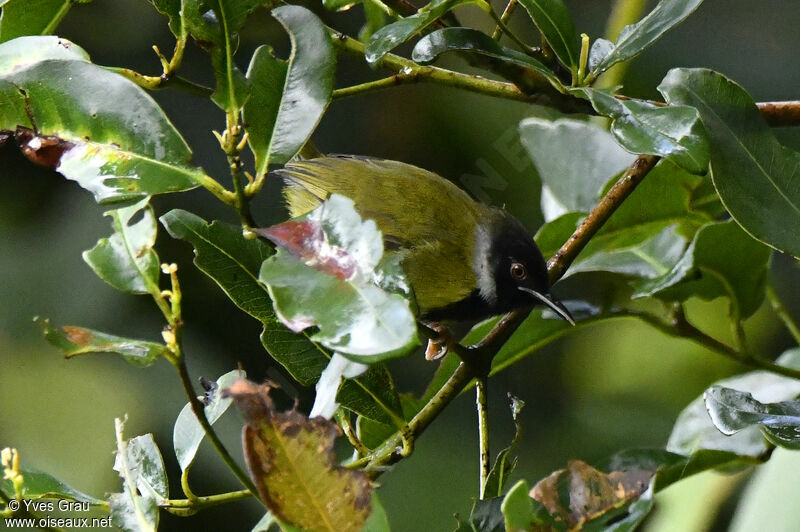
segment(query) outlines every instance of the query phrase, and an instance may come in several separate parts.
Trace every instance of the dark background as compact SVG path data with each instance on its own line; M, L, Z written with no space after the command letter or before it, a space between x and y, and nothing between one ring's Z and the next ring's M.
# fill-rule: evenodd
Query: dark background
M159 341L162 321L149 297L123 295L96 278L79 254L110 233L109 222L87 192L51 172L28 163L11 145L0 149L0 445L17 447L25 466L45 470L77 488L97 496L120 490L120 480L112 470L114 443L113 419L127 414L126 437L153 432L166 461L175 498L179 496L179 473L172 449L172 425L185 400L175 370L164 360L147 369L136 369L113 355L94 355L66 361L42 339L33 317ZM664 446L677 413L717 378L747 370L687 341L669 339L641 323L617 321L578 331L490 380L491 428L495 450L505 445L513 431L504 396L509 391L526 401L519 465L512 482L524 477L532 483L575 458L591 463L625 447ZM313 138L321 151L375 155L420 165L464 185L486 182L493 169L504 177L497 188L482 187L494 205L504 205L534 231L542 221L538 205L539 181L515 136L519 119L543 112L534 107L421 83L333 102ZM741 84L759 101L797 98L800 11L793 1L708 0L693 16L634 61L625 79L626 94L657 99L656 87L668 69L678 66L715 68ZM454 528L453 513L467 514L477 490L477 435L472 391L457 400L419 441L414 455L381 478L380 495L396 531L446 530ZM750 519L759 519L761 530L797 530L800 525L799 507L780 498L798 490L797 457L781 451L755 478L708 473L664 491L646 530L698 530L719 529L753 530ZM177 262L184 290L185 348L192 375L214 378L241 363L252 379L283 378L258 341L260 325L234 307L208 278L192 267L189 245L171 241L163 230L157 246L162 261ZM58 33L84 47L99 64L131 67L148 74L158 74L159 63L149 47L155 43L167 54L174 44L165 22L147 1L96 0L90 5L73 7ZM168 90L153 94L195 151L194 162L227 185L226 162L210 130L224 128L224 114L207 100ZM261 506L250 500L181 520L163 513L162 530L247 530L261 517ZM289 41L263 9L247 21L237 58L243 71L256 45L270 41L285 56ZM239 487L208 444L204 444L191 477L195 493L208 494ZM791 345L790 339L765 307L745 324L752 349L772 357ZM207 218L237 219L207 193L200 190L153 200L158 215L178 206ZM436 367L416 356L391 363L401 390L421 392ZM602 36L610 1L568 1L580 32ZM726 301L690 302L691 317L725 341L729 338ZM796 313L797 269L779 256L772 264L781 294ZM283 219L276 186L270 183L253 209L260 225ZM377 77L362 61L343 56L338 67L339 87ZM207 84L213 83L206 56L191 45L181 74ZM359 6L348 13L322 13L327 22L355 34L363 20ZM217 424L224 442L238 453L241 421L234 412ZM490 31L489 19L475 7L460 9L461 22ZM519 9L511 23L520 34L535 40L533 28ZM733 517L735 507L725 499L748 489L748 503ZM778 132L791 146L800 146L795 130ZM288 388L308 405L314 391ZM456 59L447 59L449 67L467 68Z

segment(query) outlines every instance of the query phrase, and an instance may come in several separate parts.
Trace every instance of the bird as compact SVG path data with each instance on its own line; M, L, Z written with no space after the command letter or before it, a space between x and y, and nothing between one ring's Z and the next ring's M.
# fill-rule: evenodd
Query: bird
M520 221L504 210L477 202L453 183L434 173L406 163L378 158L349 155L331 155L290 162L274 172L284 181L283 193L290 216L294 218L309 213L334 193L350 198L362 219L373 219L383 236L385 251L401 254L401 264L411 287L419 310L419 319L441 333L438 323L454 321L478 321L517 309L543 304L561 318L574 325L574 320L566 307L551 294L546 263L531 234Z

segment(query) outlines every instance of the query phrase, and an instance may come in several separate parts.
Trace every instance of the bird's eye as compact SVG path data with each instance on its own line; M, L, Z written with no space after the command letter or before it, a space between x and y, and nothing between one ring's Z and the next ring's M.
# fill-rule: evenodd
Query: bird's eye
M524 265L518 262L513 262L510 269L510 274L512 278L518 281L522 281L527 277L527 273L526 269Z

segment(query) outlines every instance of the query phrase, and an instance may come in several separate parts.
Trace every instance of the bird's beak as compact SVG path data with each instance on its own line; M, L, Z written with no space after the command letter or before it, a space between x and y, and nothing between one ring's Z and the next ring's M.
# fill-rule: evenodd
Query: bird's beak
M520 286L519 289L533 296L553 311L560 317L568 322L572 325L576 325L575 320L565 306L560 302L556 300L549 294L543 294L529 288Z

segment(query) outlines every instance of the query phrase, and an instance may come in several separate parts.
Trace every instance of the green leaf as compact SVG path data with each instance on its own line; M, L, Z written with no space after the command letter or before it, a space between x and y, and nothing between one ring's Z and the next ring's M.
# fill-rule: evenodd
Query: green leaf
M449 11L460 5L476 2L478 0L434 0L429 4L422 8L415 14L399 20L380 29L371 36L366 46L365 57L369 63L375 63L387 53L427 27Z
M436 60L441 54L451 51L465 51L479 54L498 59L504 62L533 70L544 76L555 89L563 91L563 86L555 73L541 62L530 56L512 49L500 46L497 42L488 35L475 29L457 27L437 30L425 36L417 42L412 53L412 59L418 63L427 64Z
M384 365L377 364L369 366L366 372L357 379L346 379L339 388L336 397L337 402L349 410L361 416L399 428L403 423L403 412L400 400L391 375Z
M247 81L234 62L234 54L238 45L238 33L248 15L260 5L261 0L183 0L180 12L187 31L196 41L210 53L212 64L217 82L217 88L211 98L221 109L236 113L244 104L248 96L248 86Z
M197 451L206 433L192 410L191 404L187 403L178 415L173 428L173 445L177 459L182 471L190 467L194 460ZM233 370L219 377L206 393L204 403L205 417L212 426L227 410L233 401L230 397L222 397L221 390L230 387L236 380L246 378L244 371L238 370Z
M366 0L362 2L365 15L365 23L359 32L358 37L360 41L367 42L374 33L386 25L386 14L381 0Z
M170 30L178 38L186 38L187 30L183 22L183 16L181 12L183 4L183 0L150 0L158 12L168 17Z
M372 496L371 512L361 532L390 532L390 526L388 517L384 508L376 492Z
M739 455L757 458L768 452L769 448L757 426L748 427L728 437L717 429L708 413L703 397L699 397L685 408L678 417L667 445L667 450L680 454L689 455L700 449L708 449L732 452ZM749 392L761 402L767 403L791 400L800 395L800 381L761 370L718 381L713 385ZM778 358L775 363L800 370L800 348L795 348L787 351Z
M289 221L257 232L281 246L276 255L264 261L258 278L266 284L278 316L289 329L298 332L314 325L320 329L310 338L361 363L376 362L389 357L402 355L418 344L415 321L409 306L410 291L398 261L383 261L383 243L381 234L372 220L362 221L350 199L334 194L327 201L299 221ZM390 285L392 292L383 290Z
M131 364L142 367L151 365L160 357L169 355L168 349L161 344L116 336L84 328L72 326L65 326L58 328L51 326L49 320L36 317L35 321L42 327L46 340L51 344L60 349L66 358L89 353L115 353L120 355Z
M528 152L540 176L543 185L542 208L546 221L550 221L567 212L578 211L588 212L597 202L604 186L610 178L621 172L634 161L635 157L621 148L608 132L585 122L568 119L560 119L553 122L537 118L526 118L520 122L519 129L521 142Z
M244 120L250 146L255 156L257 175L265 174L269 164L284 164L296 155L311 135L322 116L330 101L333 88L336 58L330 37L324 25L311 11L299 6L281 6L272 11L273 16L284 26L292 41L292 51L287 63L275 58L270 47L260 46L254 54L247 72L251 85L251 95L244 107Z
M156 238L156 221L152 208L148 205L149 197L131 206L108 211L104 215L111 217L114 233L111 237L100 239L94 247L82 254L84 260L95 272L99 277L118 290L135 294L152 293L157 292L160 262L153 248Z
M753 398L752 394L721 386L713 386L704 392L703 396L707 410L715 426L725 435L732 435L750 426L759 426L767 438L774 444L792 449L800 449L800 401L795 400L770 403L763 403Z
M243 436L245 457L260 497L275 517L282 522L306 530L332 530L344 532L359 532L364 525L371 510L371 489L365 473L346 469L337 465L333 442L339 433L336 425L320 417L309 419L294 409L287 412L276 412L269 394L269 386L259 386L244 380L236 382L228 391L247 420Z
M109 500L112 522L127 532L148 532L157 530L159 518L159 503L169 498L167 478L161 454L151 434L136 437L126 442L122 436L123 422L115 420L117 431L117 452L114 468L123 480L123 492L110 495Z
M58 23L67 11L73 2L69 0L8 0L2 3L2 14L0 14L0 42L5 42L20 36L49 34L54 32Z
M499 452L485 482L483 492L486 497L499 497L503 495L503 491L509 477L515 468L517 463L517 457L510 458L510 453L512 453L518 444L521 438L521 426L519 415L525 403L521 400L508 393L509 406L510 406L515 427L515 434L512 440L508 446Z
M613 47L594 68L592 74L596 76L609 68L616 63L627 60L637 55L669 30L681 22L687 17L701 4L703 0L661 0L651 12L637 23L624 27Z
M519 480L510 490L503 500L501 508L504 517L506 530L511 531L532 531L543 530L566 531L565 525L554 520L543 506L529 495L530 487L525 480Z
M81 502L96 506L103 505L103 501L79 491L46 473L30 469L20 468L19 472L23 476L22 495L26 500L49 499L60 499ZM14 498L16 494L11 480L6 478L0 478L0 492L8 499Z
M642 100L632 99L619 100L607 92L588 88L572 89L572 94L578 94L590 101L599 114L612 118L611 131L621 146L630 152L638 154L651 154L667 158L692 174L706 174L709 162L709 147L707 138L696 109L686 106L674 105L663 107Z
M543 39L550 47L562 63L570 69L573 73L577 73L580 51L580 43L571 14L562 0L520 0L520 4L524 7L541 33Z
M172 237L188 241L195 249L195 265L215 281L231 300L240 308L264 324L261 340L265 348L273 358L286 368L301 385L308 386L316 382L330 357L325 351L313 343L304 335L295 334L283 327L275 316L270 298L265 286L258 281L258 272L262 264L273 252L272 248L262 240L244 238L240 227L217 221L210 223L191 213L176 209L164 214L160 220Z
M800 162L800 154L782 145L776 138L746 91L723 75L706 69L672 69L658 88L670 102L696 107L711 141L711 175L720 197L733 218L753 237L781 251L800 257L800 189L796 185L796 170Z
M47 59L85 61L90 62L89 55L80 47L69 41L53 36L28 36L17 38L10 42L4 43L0 46L0 75L18 70Z
M680 260L665 274L637 286L636 298L654 296L670 301L683 300L696 295L707 300L726 295L731 301L731 316L736 319L749 317L757 310L764 298L767 268L770 253L769 249L751 238L731 221L707 225L700 229Z
M196 186L195 178L203 173L188 164L192 152L156 103L136 85L121 76L82 60L45 60L14 65L4 61L0 66L0 100L24 104L25 121L20 120L21 109L0 115L0 130L15 132L16 142L29 159L54 169L93 193L98 202L137 200L153 194L186 190ZM52 39L36 41L43 50L29 53L28 57L51 55ZM16 40L0 45L0 58L8 57L8 52L19 48Z

